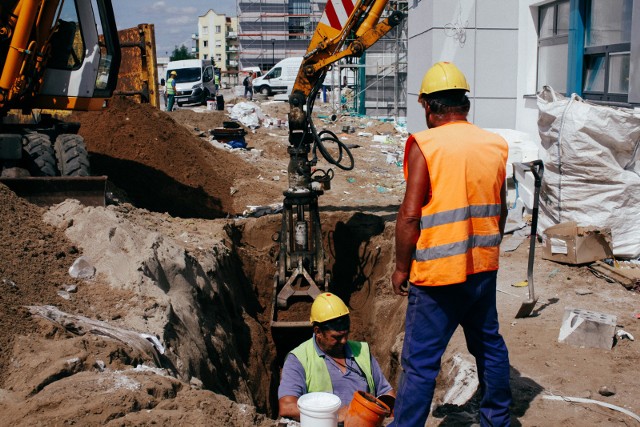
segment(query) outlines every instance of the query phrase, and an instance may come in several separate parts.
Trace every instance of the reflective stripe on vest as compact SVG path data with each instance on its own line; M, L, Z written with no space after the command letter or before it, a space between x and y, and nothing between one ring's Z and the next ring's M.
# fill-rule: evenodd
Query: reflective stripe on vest
M333 387L324 357L320 356L316 350L314 343L315 335L291 351L300 362L304 369L306 382L307 392L333 392ZM370 349L366 342L347 341L356 362L365 375L368 385L370 393L375 393L375 386L372 374Z
M166 90L168 95L175 95L175 79L173 78L169 78L167 81Z
M408 140L408 144L415 141L426 159L431 189L427 205L423 206L420 224L420 234L413 257L410 279L413 284L425 286L438 286L464 282L469 274L497 270L499 263L499 245L501 241L499 226L501 207L500 192L505 179L508 148L506 141L496 134L485 131L467 122L457 122L434 128L415 134ZM405 158L405 177L408 172L408 166ZM409 149L407 145L405 157Z

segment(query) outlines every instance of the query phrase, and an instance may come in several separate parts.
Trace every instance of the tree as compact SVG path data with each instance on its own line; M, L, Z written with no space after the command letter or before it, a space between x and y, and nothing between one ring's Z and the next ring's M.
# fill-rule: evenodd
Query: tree
M195 59L196 57L190 53L188 49L184 44L179 47L177 47L177 45L170 56L170 61L174 61L188 59Z

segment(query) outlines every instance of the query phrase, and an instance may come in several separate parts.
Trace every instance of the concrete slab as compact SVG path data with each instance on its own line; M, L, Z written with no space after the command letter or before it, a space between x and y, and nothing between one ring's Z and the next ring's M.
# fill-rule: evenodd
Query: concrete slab
M576 308L566 307L558 339L559 342L579 347L600 348L609 350L612 348L617 320L617 316Z

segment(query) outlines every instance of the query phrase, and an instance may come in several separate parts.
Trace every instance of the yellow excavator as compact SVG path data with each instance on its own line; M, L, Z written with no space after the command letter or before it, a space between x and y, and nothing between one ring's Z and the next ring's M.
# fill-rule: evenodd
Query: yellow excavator
M305 336L306 332L295 329L310 329L309 318L295 319L288 311L299 301L311 301L323 291L328 290L332 277L325 269L321 225L318 207L318 196L330 188L333 170L315 169L319 153L328 162L343 170L351 170L354 166L354 159L348 147L330 130L317 131L312 119L313 106L331 65L343 58L361 56L365 51L404 19L404 14L399 11L391 11L382 19L388 0L329 0L304 57L290 96L288 188L284 194L281 230L278 237L280 248L274 280L274 291L271 326L274 339ZM282 347L290 347L294 343L287 343ZM302 316L309 316L307 309Z
M19 192L41 193L44 199L56 192L82 199L82 194L104 193L105 177L90 177L90 167L87 150L83 138L78 134L79 124L65 122L46 112L56 110L76 110L93 111L105 108L116 87L121 54L111 0L1 0L0 5L0 168L2 182Z

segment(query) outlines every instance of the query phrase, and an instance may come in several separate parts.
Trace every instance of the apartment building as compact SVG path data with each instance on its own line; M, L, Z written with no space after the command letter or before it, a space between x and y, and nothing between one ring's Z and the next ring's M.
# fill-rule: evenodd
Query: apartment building
M213 9L209 9L205 14L198 17L198 33L193 35L194 40L196 45L193 49L199 59L206 60L212 59L215 63L216 68L220 68L223 74L232 74L237 73L239 64L238 21L237 17L230 17L223 14L217 14Z

